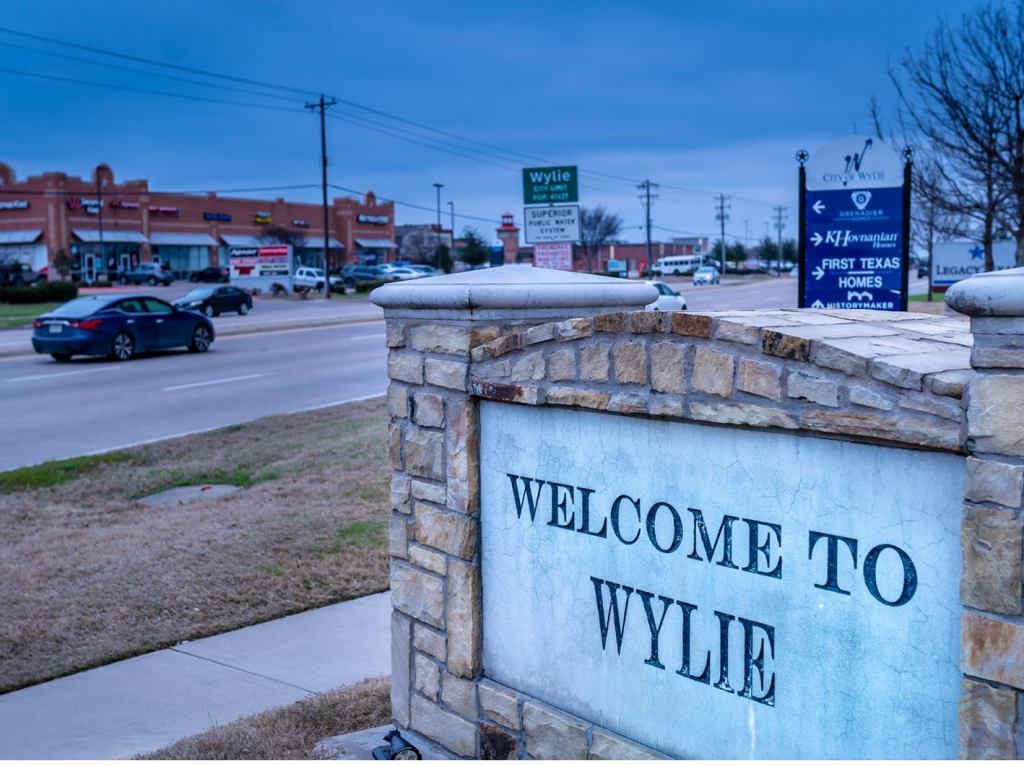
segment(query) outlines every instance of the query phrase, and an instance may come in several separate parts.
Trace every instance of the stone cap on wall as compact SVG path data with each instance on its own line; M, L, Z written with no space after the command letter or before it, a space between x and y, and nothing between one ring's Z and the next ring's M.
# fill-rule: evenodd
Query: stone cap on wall
M402 312L440 312L443 318L532 318L557 314L568 316L587 316L612 310L640 309L658 298L657 290L643 282L520 265L509 265L388 284L374 290L370 298L390 316L400 316Z
M972 317L1024 317L1024 267L976 274L953 285L946 293L946 303L955 310Z

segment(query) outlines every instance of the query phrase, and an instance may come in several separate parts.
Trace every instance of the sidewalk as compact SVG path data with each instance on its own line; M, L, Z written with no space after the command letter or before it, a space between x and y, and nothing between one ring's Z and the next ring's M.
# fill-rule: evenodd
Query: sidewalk
M126 660L0 696L0 759L118 759L152 751L217 725L298 700L311 694L354 683L368 676L390 675L390 595L383 593L291 616Z

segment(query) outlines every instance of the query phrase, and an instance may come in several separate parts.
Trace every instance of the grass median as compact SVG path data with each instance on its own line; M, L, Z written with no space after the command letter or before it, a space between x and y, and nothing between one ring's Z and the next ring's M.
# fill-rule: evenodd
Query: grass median
M386 458L386 405L380 400L273 418L103 455L59 461L0 474L0 653L0 693L153 650L387 589L387 516L389 471ZM137 499L173 486L233 482L244 489L226 497L170 507L145 506Z

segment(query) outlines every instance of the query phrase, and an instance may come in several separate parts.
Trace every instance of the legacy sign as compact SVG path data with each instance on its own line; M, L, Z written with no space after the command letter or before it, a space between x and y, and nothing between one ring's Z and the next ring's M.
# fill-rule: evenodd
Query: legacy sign
M481 404L481 502L484 667L489 677L677 757L752 758L949 758L957 755L960 633L959 625L960 509L965 465L958 456L704 425L652 421L619 415L485 402Z

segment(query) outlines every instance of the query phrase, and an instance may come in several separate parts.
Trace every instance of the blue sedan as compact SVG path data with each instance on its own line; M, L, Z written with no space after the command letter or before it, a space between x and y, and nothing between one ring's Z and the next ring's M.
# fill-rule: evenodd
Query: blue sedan
M179 309L158 298L147 296L108 295L79 297L34 320L33 346L37 353L49 354L58 361L68 361L75 355L106 356L124 362L141 352L181 347L185 347L194 352L206 352L214 339L214 329L210 320L197 312Z

